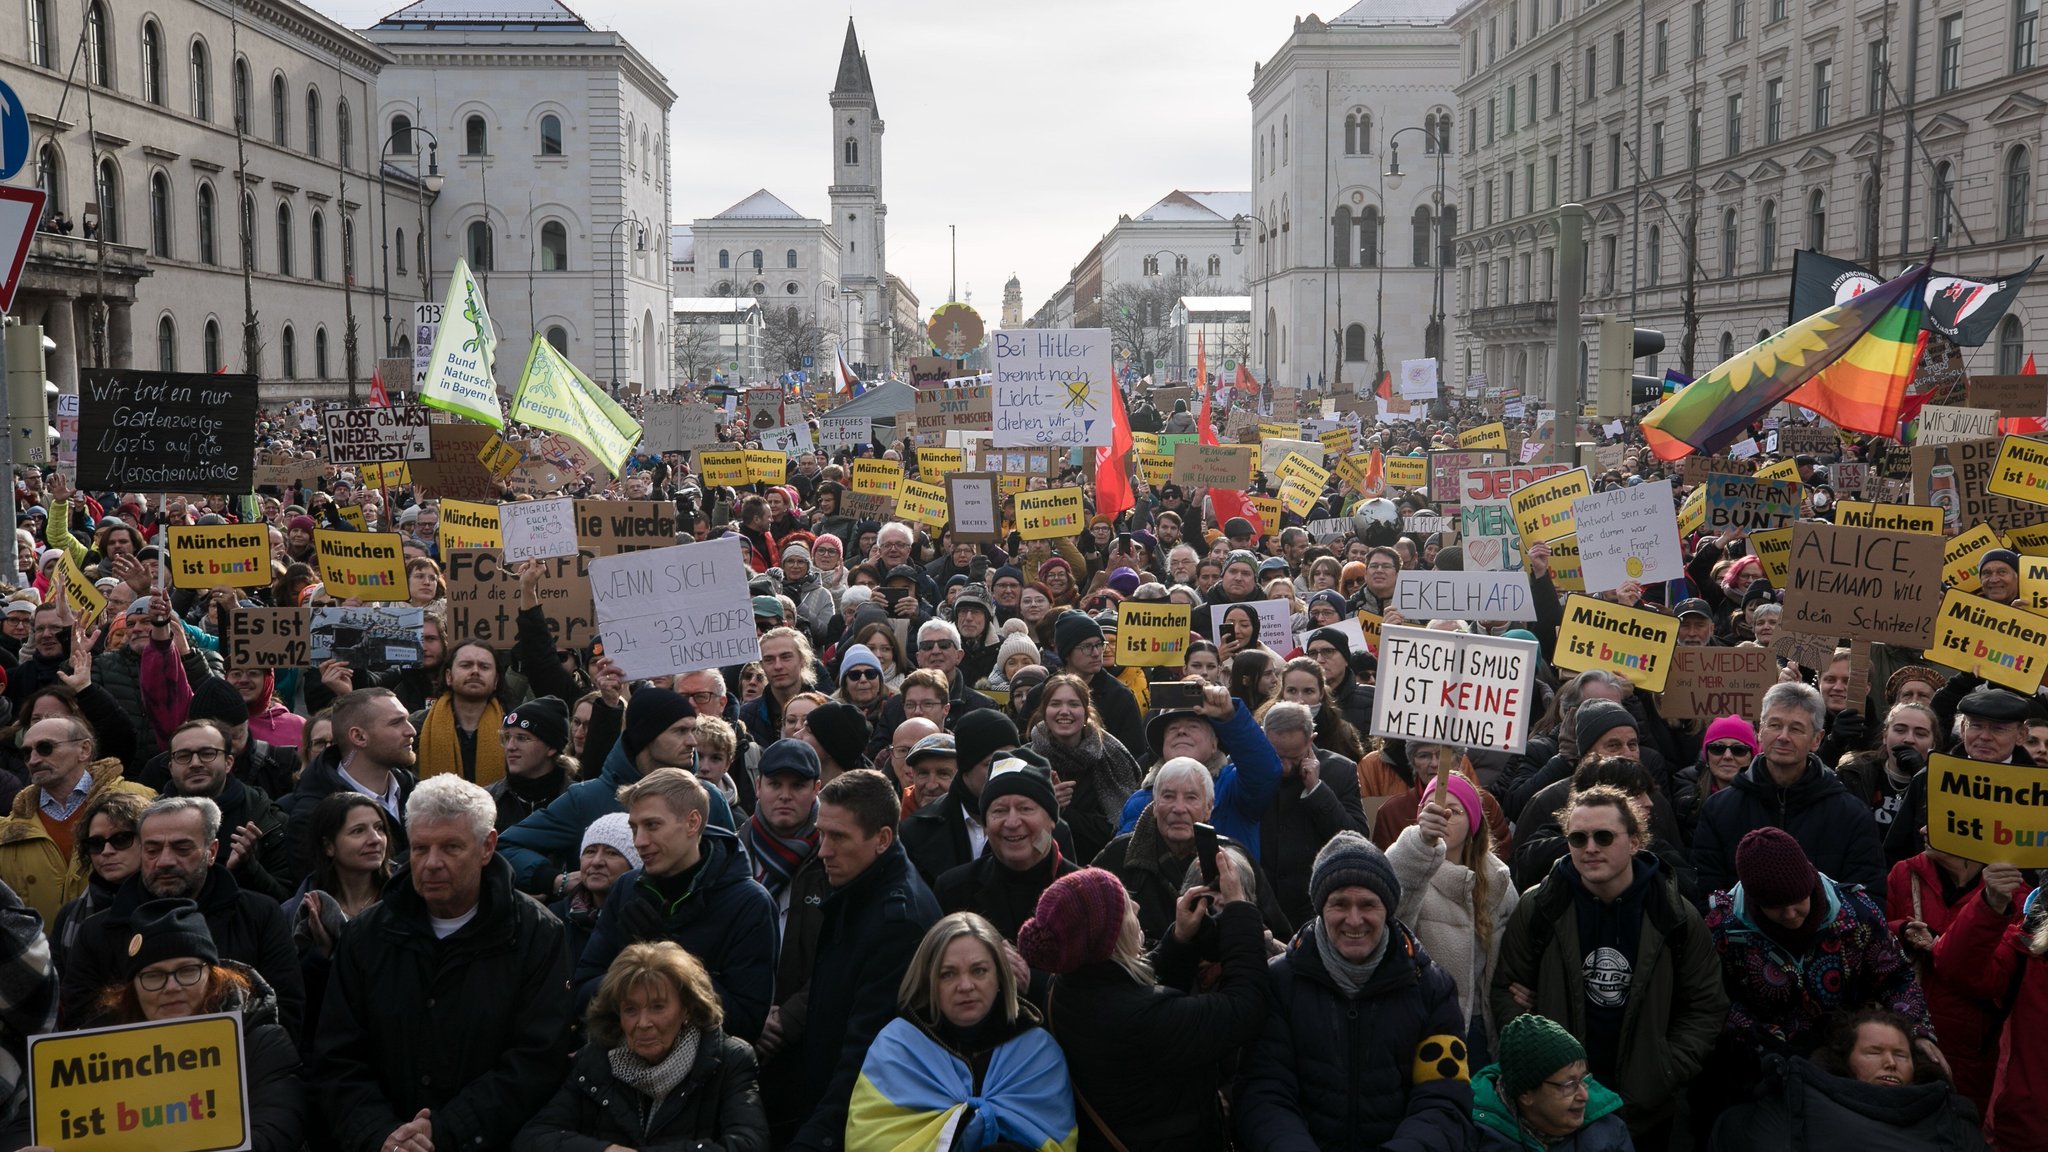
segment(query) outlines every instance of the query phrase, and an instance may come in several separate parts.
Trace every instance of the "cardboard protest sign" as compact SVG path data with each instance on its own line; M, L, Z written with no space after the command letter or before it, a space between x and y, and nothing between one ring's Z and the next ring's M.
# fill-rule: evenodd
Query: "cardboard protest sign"
M329 461L338 465L355 465L428 459L432 456L430 410L421 404L331 409L323 414Z
M947 490L945 485L905 478L896 496L895 514L902 519L936 528L944 525L949 519Z
M76 486L80 491L211 492L242 494L252 490L258 398L255 376L151 372L122 369L82 370Z
M1976 592L1981 585L1976 570L1984 553L2005 546L1997 533L1988 526L1980 524L1945 542L1942 569L1942 579L1945 584L1969 592Z
M373 533L320 530L315 532L315 559L328 594L339 599L355 598L366 601L405 601L408 597L404 568L405 559L400 534L392 532Z
M436 424L432 434L433 455L428 459L413 461L409 466L416 490L422 499L433 498L496 501L502 493L501 483L478 457L486 445L497 435L491 428L474 424Z
M340 518L355 531L365 532L369 530L365 514L360 504L352 503L339 503L335 505L335 511Z
M1506 428L1504 422L1495 422L1468 430L1459 436L1458 444L1461 449L1508 449Z
M1758 557L1764 573L1773 588L1783 590L1789 586L1792 527L1786 527L1750 533L1748 540L1751 552Z
M954 473L945 478L955 539L973 542L993 541L1002 538L1001 504L997 492L997 479L992 473Z
M1757 647L1679 646L1673 652L1670 676L1659 700L1659 715L1668 720L1710 720L1725 716L1759 716L1762 697L1778 680L1779 668L1771 651Z
M1072 536L1080 531L1086 520L1084 491L1078 487L1061 488L1018 493L1015 498L1016 528L1023 540L1048 539Z
M1998 435L1999 410L1989 408L1958 407L1928 404L1921 409L1917 425L1916 444L1933 445L1988 438ZM2032 415L2042 415L2038 409Z
M1968 382L1967 397L1970 407L1990 409L2005 417L2039 417L2048 414L2048 378L2040 375L1972 375Z
M901 465L894 460L856 459L852 464L851 486L853 492L894 497L900 489L903 477Z
M2002 605L1982 597L1951 589L1941 602L1932 642L1925 655L1932 662L1976 675L1991 682L2030 696L2040 688L2044 670L2048 670L2048 620L2024 609Z
M1507 461L1505 453L1489 451L1440 450L1430 452L1426 460L1428 493L1444 515L1453 515L1462 493L1461 482L1466 471L1503 466ZM1480 494L1481 498L1505 497L1518 485L1540 477L1529 475L1508 484L1505 489L1496 493L1490 490ZM1396 459L1417 459L1410 457L1388 457L1389 483L1394 483L1392 470Z
M1714 535L1732 531L1753 532L1783 527L1799 517L1803 485L1795 481L1758 480L1752 476L1717 474L1706 477L1704 531Z
M1241 445L1205 445L1193 442L1178 444L1173 450L1173 467L1172 482L1191 489L1219 488L1233 490L1242 490L1249 486L1256 452L1253 447Z
M1928 506L1843 500L1836 503L1835 524L1847 527L1874 529L1898 533L1909 533L1939 536L1944 535L1942 509Z
M642 448L659 453L691 451L716 445L718 441L718 428L724 420L722 410L706 404L688 403L684 404L649 404L644 411Z
M1108 447L1112 430L1110 389L1114 387L1111 365L1111 333L1106 329L1031 329L990 333L988 351L991 373L993 442L1000 447Z
M486 549L460 549L442 556L447 587L448 641L475 640L500 651L510 651L516 639L516 613L515 594L519 582L515 566L504 562L497 551ZM558 648L583 648L595 637L592 605L585 569L593 554L581 550L576 554L539 560L543 571L538 596Z
M303 607L237 608L228 613L226 631L220 638L222 656L227 670L309 667L307 630L309 610Z
M697 456L698 468L703 480L707 485L725 487L738 487L748 483L747 453L743 448L701 452Z
M573 502L576 534L581 549L593 555L611 555L628 551L642 551L675 544L678 527L675 505L667 501L578 499Z
M2015 435L2004 436L1987 488L1991 494L2033 504L2048 504L2048 443Z
M1592 493L1590 477L1585 468L1576 468L1523 484L1508 494L1520 537L1526 542L1546 541L1575 531L1572 515L1573 501ZM1468 489L1465 499L1475 498ZM1581 548L1586 543L1582 535Z
M1461 619L1472 621L1534 621L1538 617L1526 572L1442 572L1426 570L1406 570L1399 574L1392 608L1408 620Z
M993 422L992 403L993 389L992 385L972 385L968 386L920 389L915 396L913 415L916 435L935 436L941 443L947 431L991 430Z
M1414 491L1424 490L1430 482L1430 460L1421 457L1389 456L1384 458L1386 482L1389 486Z
M1913 501L1943 508L1945 530L1951 534L1976 524L1984 524L2002 532L2040 522L2048 515L2034 499L2025 496L2018 499L1992 493L1990 487L2004 441L1999 438L1911 448L1908 457ZM2048 445L2036 440L2026 452L2037 458L2048 455ZM2038 464L2020 473L2041 476L2048 468Z
M1190 606L1165 603L1151 603L1126 600L1118 604L1117 615L1117 635L1114 662L1118 667L1180 667L1184 664L1192 627Z
M589 583L606 654L630 680L752 662L760 655L742 549L736 541L720 539L597 558L589 562Z
M1319 441L1288 438L1269 438L1262 440L1259 446L1258 470L1272 483L1277 485L1280 481L1279 474L1286 458L1291 454L1300 456L1302 460L1320 465L1324 459Z
M1769 649L1773 657L1781 658L1804 669L1820 670L1828 667L1839 644L1837 638L1795 631L1781 627L1773 639Z
M436 536L442 554L457 548L496 548L501 546L499 507L496 503L482 503L458 500L443 500L440 504Z
M1965 859L1989 863L2008 863L2024 869L2048 867L2048 778L2035 766L1975 761L1936 752L1927 759L1927 831L1930 847Z
M827 452L853 451L869 443L872 438L872 417L826 416L820 418L820 447Z
M1225 628L1241 628L1244 614L1249 612L1257 616L1259 631L1258 641L1275 652L1283 654L1291 650L1292 636L1291 630L1292 610L1290 603L1284 600L1260 600L1256 601L1212 605L1210 614L1211 640L1221 648L1225 642Z
M500 505L498 509L503 560L508 565L515 565L526 560L576 555L578 548L574 501L565 497L550 500L518 501Z
M269 528L265 523L196 526L176 525L168 526L169 564L172 587L187 589L202 589L225 585L232 587L260 587L271 583Z
M1554 662L1559 669L1575 672L1599 669L1623 676L1639 689L1658 693L1665 687L1677 638L1677 619L1657 612L1607 602L1576 593L1567 598L1554 652Z
M213 1152L252 1146L241 1013L227 1012L40 1035L27 1040L30 1144L82 1152Z
M1525 722L1541 648L1534 641L1388 625L1382 629L1379 657L1381 670L1370 728L1374 736L1519 753L1525 749L1527 734Z
M1790 581L1784 601L1783 627L1825 636L1862 638L1920 649L1931 643L1944 544L1939 537L1801 521L1791 525Z
M1580 497L1572 503L1571 518L1574 523L1585 590L1598 593L1616 588L1629 581L1645 584L1683 578L1685 571L1670 481L1664 480Z
M420 639L424 609L408 605L378 604L355 607L313 607L306 632L308 663L315 666L330 660L346 661L357 672L376 672L417 665L423 660Z

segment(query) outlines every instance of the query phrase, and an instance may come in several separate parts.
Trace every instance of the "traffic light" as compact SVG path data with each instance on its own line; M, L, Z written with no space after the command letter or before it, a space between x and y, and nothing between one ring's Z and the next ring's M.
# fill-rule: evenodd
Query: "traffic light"
M13 446L14 464L47 463L50 459L50 429L47 396L56 389L46 380L45 341L42 328L36 325L10 325L6 334L6 365L9 411L8 435Z
M1633 328L1628 318L1608 315L1599 317L1599 346L1597 408L1600 419L1609 420L1624 416L1634 404L1653 403L1662 398L1662 381L1660 377L1634 375L1631 368L1637 359L1661 353L1666 341L1660 330Z

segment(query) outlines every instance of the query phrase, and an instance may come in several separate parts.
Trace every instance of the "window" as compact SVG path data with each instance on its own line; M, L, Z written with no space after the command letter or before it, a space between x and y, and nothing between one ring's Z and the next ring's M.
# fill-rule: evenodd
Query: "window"
M1743 97L1740 92L1728 96L1726 100L1726 155L1733 156L1741 152L1743 123Z
M2004 172L2004 194L2005 208L2002 232L2007 239L2020 239L2026 236L2030 218L2031 190L2031 153L2025 145L2015 146L2007 155Z
M545 335L550 345L554 347L556 351L564 356L568 355L568 335L565 328L560 325L554 325L547 328Z
M1347 362L1363 362L1366 358L1366 332L1362 324L1352 324L1346 328L1344 338L1344 357Z
M2012 68L2015 72L2031 69L2035 63L2035 42L2039 22L2040 0L2014 0Z
M1759 269L1766 273L1774 271L1778 239L1778 226L1777 205L1774 200L1765 200L1761 208L1759 238Z
M1511 51L1519 45L1520 35L1520 0L1510 0L1507 16L1508 46Z
M1517 107L1517 90L1515 86L1511 85L1506 88L1505 112L1506 110L1505 129L1505 135L1512 135L1516 132L1518 122Z
M793 249L786 250L785 261L785 266L789 269L795 269L799 266L797 250Z
M297 374L296 345L295 329L288 322L283 328L281 335L281 349L282 371L284 379L295 379Z
M1729 37L1730 41L1738 41L1744 38L1746 34L1746 10L1747 0L1732 0L1730 7L1730 16Z
M1618 191L1621 183L1623 165L1622 158L1621 134L1611 132L1608 138L1607 161L1609 179L1608 184L1609 192Z
M1663 177L1665 170L1665 125L1661 122L1652 123L1650 134L1651 152L1650 174L1653 179Z
M1776 143L1782 138L1784 107L1784 81L1780 78L1773 78L1766 81L1765 89L1766 103L1766 143Z
M1621 88L1625 81L1625 46L1624 33L1616 30L1611 39L1610 88L1615 89Z
M1291 151L1291 134L1288 117L1283 116L1282 133L1282 166L1288 164Z
M1454 240L1457 232L1458 209L1453 205L1448 205L1443 208L1438 222L1439 238L1439 246L1438 259L1441 266L1448 268L1456 265Z
M305 130L307 155L318 157L321 151L322 108L320 95L317 88L309 87L305 97Z
M395 229L393 246L396 250L395 261L397 272L401 275L407 274L407 252L406 237L403 228Z
M1707 13L1705 0L1695 0L1692 6L1691 57L1696 60L1704 57L1707 25Z
M350 162L352 154L353 127L348 99L344 96L337 99L337 162L345 168Z
M1542 284L1540 299L1551 300L1555 297L1556 279L1555 249L1544 248L1541 254Z
M328 358L328 335L324 326L316 328L315 339L315 355L314 374L316 379L326 379L329 375Z
M1579 97L1581 101L1589 100L1595 95L1598 74L1597 59L1597 48L1589 45L1584 51L1584 66L1580 81Z
M550 220L543 223L540 230L540 262L542 271L566 271L568 267L566 227L560 221Z
M1720 363L1724 363L1733 358L1735 351L1732 332L1723 332L1718 340L1717 351Z
M316 209L312 214L309 224L310 268L312 279L325 282L328 278L325 251L325 225L324 214ZM404 273L402 243L399 251L401 255L399 271Z
M763 271L765 266L763 250L757 248L751 253L752 267L756 273Z
M1433 112L1426 115L1424 121L1425 143L1425 155L1434 155L1439 151L1438 144L1439 116Z
M1937 66L1939 92L1946 93L1954 91L1960 87L1962 55L1962 17L1959 13L1944 18L1939 22Z
M1954 198L1955 194L1954 171L1951 162L1943 161L1935 167L1931 203L1933 218L1933 238L1936 243L1946 242L1949 235L1949 226L1955 213Z
M721 249L718 255L717 266L721 270L730 268L730 251Z
M122 215L120 199L120 182L117 168L111 158L103 158L99 163L96 187L96 197L99 209L99 223L100 233L109 243L120 243L122 239Z
M1490 66L1497 60L1498 38L1497 19L1489 19L1486 31L1486 62Z
M1731 208L1724 211L1721 240L1721 274L1723 278L1731 278L1736 275L1739 237L1737 231L1738 216L1735 209Z
M844 140L843 149L843 163L849 166L858 165L858 158L859 148L857 140L852 137L848 137Z
M155 256L167 259L171 257L170 194L168 178L161 172L154 172L150 179L150 193L151 251Z
M1774 23L1787 19L1787 0L1769 0L1769 10L1768 23Z
M203 366L206 373L218 373L223 366L221 355L221 333L217 320L210 318L205 323L203 334Z
M1861 261L1867 265L1875 265L1879 248L1879 236L1882 220L1882 208L1878 184L1874 178L1866 177L1861 188L1859 216L1859 231L1858 250Z
M175 324L171 317L167 315L160 318L157 328L157 348L158 370L162 372L176 372L176 341Z
M1601 239L1602 264L1602 290L1610 295L1616 291L1618 263L1618 236L1610 234Z
M1332 215L1332 248L1335 266L1339 268L1347 268L1351 266L1352 242L1352 216L1349 207L1340 205Z
M1703 127L1703 111L1695 107L1688 112L1687 143L1687 163L1689 168L1697 168L1702 161Z
M1433 221L1431 210L1427 205L1417 206L1412 219L1412 264L1416 267L1429 267L1433 239L1432 235Z
M1653 75L1662 76L1667 72L1669 64L1669 20L1661 19L1655 23L1653 37Z
M1559 205L1559 160L1556 155L1552 155L1547 158L1547 207L1554 208Z
M277 272L281 275L289 276L294 274L292 214L289 203L280 202L276 212L276 235L275 239Z
M546 156L559 156L563 154L563 144L561 120L557 115L547 114L542 116L540 123L540 154Z
M1219 255L1210 255L1207 259L1207 274L1211 276L1216 276L1221 275L1222 270L1221 259Z
M1467 109L1468 129L1466 138L1475 142L1479 139L1477 127L1477 110L1475 102L1475 106Z
M1554 61L1551 65L1550 78L1549 110L1551 115L1556 115L1560 111L1562 92L1562 63Z
M210 120L210 68L208 52L203 41L193 40L189 55L189 78L191 111L196 120Z
M1345 117L1345 135L1344 154L1349 155L1359 155L1369 153L1370 149L1371 122L1369 114L1355 109Z
M248 65L246 60L237 57L233 65L233 105L234 127L237 132L247 132L250 116L250 81Z
M202 184L197 192L197 210L199 257L201 263L211 265L218 264L215 210L215 195L211 186Z
M1527 302L1533 299L1534 287L1532 273L1532 257L1530 253L1524 252L1518 256L1518 277L1521 290L1520 297L1523 302Z
M1497 97L1489 96L1487 102L1488 119L1486 129L1486 138L1489 145L1495 142L1498 122L1498 108Z
M161 29L154 21L145 21L143 28L142 49L142 91L144 99L153 104L163 105L166 101L163 73L163 39Z
M1380 266L1380 217L1377 207L1368 205L1360 214L1358 232L1358 257L1357 266L1363 268L1375 268Z
M474 220L468 226L466 232L468 263L473 271L490 271L493 267L493 238L489 223L484 220Z
M409 116L402 113L393 116L390 122L390 130L388 140L389 151L394 155L411 155L414 149L412 123Z
M479 114L473 114L465 119L465 154L472 156L488 156L488 128L484 117Z
M1486 222L1489 227L1497 221L1497 212L1496 181L1487 180L1485 184L1485 194Z
M286 147L288 143L288 98L286 81L282 75L274 75L271 84L271 96L273 123L272 142L279 147Z
M28 49L31 64L49 68L54 55L53 40L54 35L50 11L51 0L28 0Z
M1825 253L1827 248L1827 197L1824 189L1816 188L1809 194L1806 245L1812 251Z
M1575 183L1578 187L1580 197L1590 197L1592 190L1593 147L1590 142L1581 145Z
M1866 49L1866 113L1876 113L1884 104L1888 75L1888 40L1880 39L1869 44Z
M96 0L92 0L86 5L84 46L86 77L90 83L103 87L111 87L111 65L109 36L105 8Z
M1997 373L2004 375L2017 375L2023 370L2025 356L2024 333L2023 325L2018 316L2009 314L2000 322L1997 334Z

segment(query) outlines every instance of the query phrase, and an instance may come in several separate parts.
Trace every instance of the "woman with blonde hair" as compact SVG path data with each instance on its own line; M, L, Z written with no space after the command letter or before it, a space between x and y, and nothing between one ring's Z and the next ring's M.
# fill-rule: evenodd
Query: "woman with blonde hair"
M1059 783L1074 785L1061 814L1072 832L1078 861L1090 861L1115 837L1122 807L1137 789L1143 773L1133 755L1116 736L1104 729L1086 681L1070 672L1052 676L1037 693L1038 707L1026 729L1031 748L1046 759Z
M846 1131L846 1152L943 1147L971 1152L997 1145L1073 1151L1078 1138L1066 1060L1057 1042L1040 1026L1037 1012L1020 994L1005 942L991 923L970 911L945 915L928 930L908 966L897 993L901 1015L884 1027L868 1050L851 1099Z

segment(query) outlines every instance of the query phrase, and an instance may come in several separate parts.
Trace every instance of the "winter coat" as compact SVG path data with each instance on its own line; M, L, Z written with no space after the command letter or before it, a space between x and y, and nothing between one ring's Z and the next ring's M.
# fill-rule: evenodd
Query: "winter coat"
M1401 898L1395 917L1415 934L1428 953L1455 980L1462 1019L1470 1021L1476 1013L1485 1019L1489 1035L1495 1032L1490 1001L1491 980L1509 920L1520 898L1503 863L1489 852L1483 855L1489 906L1485 913L1489 927L1485 954L1480 956L1475 909L1475 871L1448 859L1444 841L1428 842L1416 826L1404 830L1385 854L1400 884Z
M1649 857L1636 858L1637 882L1649 885L1643 896L1641 926L1610 1088L1626 1101L1630 1131L1639 1133L1669 1118L1678 1095L1697 1074L1720 1034L1729 1003L1712 941L1698 910L1679 896L1675 885ZM1586 1036L1588 1011L1584 974L1585 950L1581 947L1575 906L1578 881L1568 856L1535 888L1523 894L1509 922L1492 979L1493 1020L1499 1029L1524 1011L1509 992L1518 983L1534 992L1534 1011L1562 1024L1576 1036Z
M759 1037L772 1003L776 957L776 919L773 899L753 877L752 868L735 835L707 825L699 843L704 858L690 889L665 908L662 901L678 886L647 877L643 869L633 869L615 882L573 972L579 1012L589 1003L614 959L630 943L657 940L674 941L703 963L724 1006L724 1024L731 1035L751 1043ZM657 897L652 890L659 883L665 896Z
M425 903L413 888L409 868L393 876L381 900L348 924L336 946L316 1044L318 1055L310 1078L332 1146L340 1152L376 1152L394 1129L429 1108L436 1149L504 1148L528 1118L561 1086L568 1061L572 1000L562 926L541 904L514 890L511 866L495 858L486 863L476 916L446 939L436 939Z
M1233 1117L1242 1148L1257 1152L1333 1152L1389 1149L1399 1152L1467 1148L1473 1139L1470 1070L1463 1052L1467 1025L1453 980L1398 920L1389 920L1384 956L1355 996L1346 996L1327 972L1312 926L1305 926L1268 969L1269 1013L1262 1033L1246 1058Z
M1809 756L1804 774L1787 789L1777 788L1760 756L1727 787L1706 800L1695 830L1692 853L1701 892L1723 891L1735 885L1734 852L1744 834L1764 826L1780 827L1798 841L1816 870L1845 883L1862 886L1874 901L1881 900L1888 868L1871 810L1853 795L1817 757Z
M40 812L41 788L32 785L21 790L16 796L8 817L0 821L0 880L40 915L45 924L51 923L64 904L84 893L88 873L75 855L63 852L44 827ZM118 790L154 799L153 791L124 779L121 761L105 757L94 761L87 769L93 779L84 801L73 815L71 831L74 839L86 834L78 815L104 795Z
M991 853L986 852L978 860L952 868L941 876L932 891L942 913L973 912L988 920L1006 940L1015 941L1022 924L1034 914L1038 898L1057 878L1080 870L1080 866L1063 857L1055 842L1045 858L1034 866L1021 872L1004 865Z
M1272 803L1283 774L1278 756L1243 701L1237 700L1232 718L1221 721L1211 719L1219 749L1227 759L1215 776L1212 823L1220 833L1245 845L1257 857L1261 845L1260 824ZM1140 815L1153 800L1150 786L1142 788L1125 803L1118 827L1119 834L1132 832Z
M647 1096L613 1075L607 1049L587 1045L575 1055L567 1077L544 1106L519 1131L511 1145L512 1152L600 1152L613 1145L647 1150L688 1149L723 1152L767 1152L768 1127L756 1083L756 1061L751 1045L715 1029L703 1037L694 1063L684 1078L649 1117Z
M625 753L623 743L613 743L597 777L572 784L550 804L500 835L496 852L512 866L519 890L532 893L551 893L555 876L573 867L580 850L582 838L589 825L603 815L625 811L616 798L619 788L640 780L642 773ZM705 827L737 831L731 809L719 788L708 788L710 811Z
M1711 794L1705 782L1709 780L1708 771L1703 765L1695 764L1682 770L1673 777L1670 787L1672 811L1684 844L1689 850L1694 840L1697 826L1704 804Z
M119 885L111 883L94 874L90 873L84 893L64 905L53 922L48 925L46 934L50 944L52 957L60 974L68 964L67 953L75 945L85 920L110 907Z
M1339 707L1347 721L1362 735L1370 732L1372 712L1374 705L1374 689L1358 681L1348 669L1343 678L1330 689L1330 701Z
M1141 815L1134 830L1111 841L1090 865L1114 873L1138 907L1140 923L1147 943L1162 941L1174 924L1176 903L1197 863L1190 843L1186 857L1168 854L1153 812L1149 807ZM1254 892L1249 894L1275 938L1291 937L1294 925L1289 921L1269 878L1254 858ZM1219 845L1251 853L1233 839L1219 834Z
M1837 883L1822 875L1820 925L1803 952L1795 956L1764 932L1741 884L1710 896L1706 920L1731 1000L1723 1035L1755 1051L1804 1056L1822 1043L1828 1014L1876 1005L1898 1013L1915 1023L1915 1036L1933 1039L1926 1003L1915 975L1874 901L1854 886Z
M936 885L940 876L975 859L967 826L970 812L978 824L980 809L979 799L967 785L964 774L956 776L947 795L936 802L919 809L899 825L898 838L908 858L928 888ZM1071 860L1076 858L1071 830L1063 819L1055 822L1054 835L1062 853Z
M850 1099L868 1046L897 1012L897 987L927 929L940 918L939 907L898 843L893 843L864 872L827 895L802 1036L792 1041L800 1046L801 1110L807 1117L790 1148L808 1152L831 1152L842 1144Z
M1090 697L1100 718L1103 730L1116 737L1140 764L1148 762L1151 757L1142 710L1134 694L1108 667L1103 667L1089 681Z
M296 788L277 802L289 819L285 836L290 855L289 869L292 875L303 877L311 873L314 863L308 841L312 818L320 802L333 793L358 791L340 777L343 750L337 745L331 745L301 773ZM388 853L393 860L403 861L410 850L402 819L387 812ZM418 781L412 770L397 768L390 770L398 785L398 805L401 813Z
M144 760L157 754L161 748L143 699L141 684L141 654L124 645L100 653L93 660L93 682L112 694L130 720L135 732L137 757ZM189 685L195 686L207 676L221 677L224 667L220 655L195 645L184 654L181 660Z
M2004 915L1995 912L1981 896L1965 901L1959 914L1935 945L1934 968L1937 981L1947 983L2006 1014L1997 1052L1998 1072L1984 1129L2000 1152L2043 1152L2048 1149L2048 966L2038 950L2048 941L2030 937L2017 892Z
M1998 1060L1999 1036L2004 1018L1992 1000L1972 995L1955 981L1932 972L1932 953L1918 952L1904 942L1902 930L1906 922L1918 919L1938 938L1948 932L1970 902L1980 903L1981 880L1974 878L1951 901L1945 873L1930 854L1923 852L1894 864L1889 877L1888 926L1915 964L1927 1003L1929 1018L1952 1070L1952 1083L1971 1099L1981 1116L1988 1113ZM2023 902L2025 893L2014 893L2015 904Z
M1971 1104L1946 1083L1938 1081L1897 1086L1870 1084L1832 1074L1803 1059L1772 1060L1762 1099L1724 1112L1714 1129L1709 1152L1981 1152L1987 1147ZM2002 1152L2016 1152L2023 1146L2000 1143Z
M1072 830L1076 852L1070 859L1082 862L1092 859L1114 838L1123 803L1144 777L1136 757L1116 736L1099 727L1087 729L1072 748L1055 741L1042 722L1031 726L1028 736L1031 749L1046 757L1058 780L1075 782L1074 796L1060 814Z
M26 1113L30 1084L27 1074L27 1038L57 1030L59 976L37 916L15 893L0 885L0 1114L14 1116L20 1132L0 1132L14 1141L3 1146L17 1149L28 1145Z
M254 823L260 834L254 850L240 861L232 873L242 889L280 902L290 897L300 878L293 872L287 817L262 790L230 775L214 799L222 815L215 860L224 863L232 856L234 832L245 825ZM183 795L169 782L161 793L166 796Z
M1315 856L1337 832L1348 830L1365 836L1369 831L1360 801L1356 767L1347 757L1318 749L1320 787L1304 795L1298 775L1282 778L1271 806L1261 822L1260 862L1272 884L1281 908L1292 925L1304 924L1318 911L1310 907L1309 882Z
M1536 886L1569 851L1565 830L1556 815L1570 798L1571 782L1569 777L1542 788L1533 796L1517 827L1511 865L1514 883L1521 889ZM1681 845L1681 836L1670 805L1659 790L1649 792L1651 850L1678 884L1681 895L1697 903L1700 896L1696 872Z
M275 746L256 738L252 735L244 748L235 755L231 777L260 790L272 800L278 800L293 790L300 764L296 746L284 747ZM166 794L170 775L170 760L168 750L150 758L129 777L136 782Z
M825 588L815 569L799 581L780 580L780 592L795 604L797 615L814 637L822 638L837 611L836 601L832 592Z
M1474 1114L1478 1140L1474 1146L1477 1152L1636 1152L1631 1136L1620 1112L1623 1102L1619 1096L1587 1075L1588 1097L1579 1130L1551 1144L1524 1128L1500 1096L1498 1063L1477 1072L1473 1080Z

